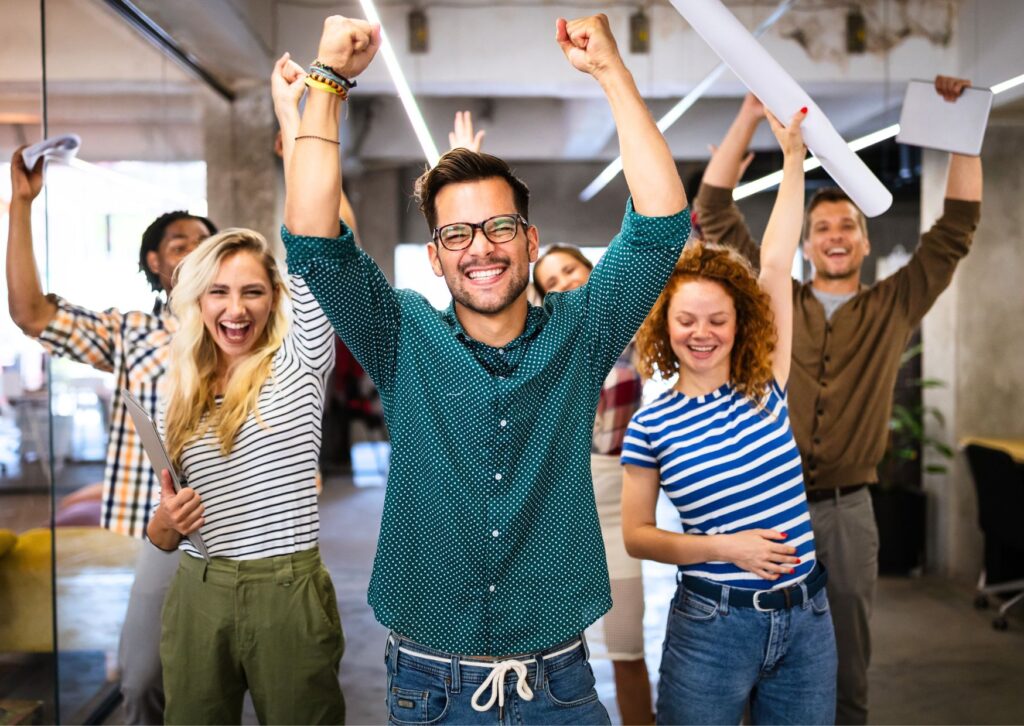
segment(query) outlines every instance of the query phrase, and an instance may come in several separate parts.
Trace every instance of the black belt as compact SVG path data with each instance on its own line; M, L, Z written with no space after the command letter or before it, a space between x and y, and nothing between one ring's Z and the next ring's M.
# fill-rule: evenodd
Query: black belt
M859 491L867 486L867 484L859 484L842 487L807 490L806 494L808 502L814 503L836 499Z
M826 584L828 577L824 566L817 562L810 574L800 583L789 587L772 590L754 590L735 588L730 588L728 601L731 607L745 607L762 611L788 609L803 604L805 586L808 600L812 599ZM683 574L681 581L684 588L715 601L720 601L722 586L712 581Z

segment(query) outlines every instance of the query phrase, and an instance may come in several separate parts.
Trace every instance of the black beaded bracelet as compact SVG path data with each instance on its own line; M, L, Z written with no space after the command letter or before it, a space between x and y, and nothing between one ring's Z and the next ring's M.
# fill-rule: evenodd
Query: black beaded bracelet
M348 91L357 86L357 81L349 79L340 74L331 67L315 59L308 70L309 74L318 73L329 78L345 88Z

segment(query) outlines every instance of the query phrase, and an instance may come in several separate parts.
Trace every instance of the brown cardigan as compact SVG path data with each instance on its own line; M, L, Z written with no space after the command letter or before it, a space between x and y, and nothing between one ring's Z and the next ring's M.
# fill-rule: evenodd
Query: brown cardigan
M793 281L794 328L792 362L788 399L793 431L801 453L807 490L820 490L878 481L877 467L885 452L895 384L902 354L916 326L952 278L957 262L967 254L980 214L980 203L946 198L942 217L924 235L908 264L888 278L861 290L826 320L823 307L812 292L811 284ZM757 266L759 251L729 190L702 183L694 207L706 240L737 248Z

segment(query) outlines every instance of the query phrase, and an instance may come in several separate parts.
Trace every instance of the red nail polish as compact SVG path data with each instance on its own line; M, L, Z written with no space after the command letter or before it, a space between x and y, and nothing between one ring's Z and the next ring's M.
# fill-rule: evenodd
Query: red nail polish
M789 574L795 574L795 569L790 569L789 572Z
M806 106L801 108L801 112L802 114L806 114L808 113L808 109Z
M798 557L796 560L796 564L800 564L801 562L801 561Z
M783 538L787 538L788 536L788 534L786 533L781 533L781 537Z

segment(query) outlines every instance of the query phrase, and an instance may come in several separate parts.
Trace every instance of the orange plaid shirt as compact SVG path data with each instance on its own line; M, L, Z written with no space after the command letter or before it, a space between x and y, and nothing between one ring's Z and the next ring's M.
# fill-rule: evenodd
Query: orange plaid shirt
M50 355L65 357L114 374L115 380L103 491L101 526L117 533L143 538L150 514L159 500L159 483L122 401L121 389L126 388L140 401L154 419L157 415L158 383L169 361L171 336L178 326L164 305L160 315L136 311L124 313L114 309L96 312L72 304L56 296L50 297L58 306L57 314L38 339Z

